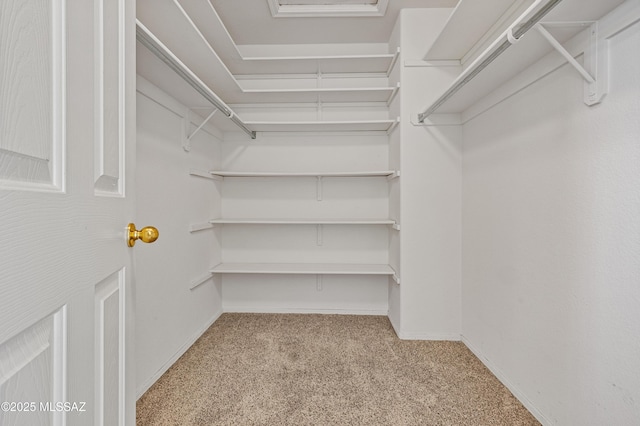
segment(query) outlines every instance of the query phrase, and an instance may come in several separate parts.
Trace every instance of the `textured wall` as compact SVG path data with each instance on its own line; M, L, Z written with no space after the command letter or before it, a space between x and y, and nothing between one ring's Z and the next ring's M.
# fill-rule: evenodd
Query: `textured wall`
M582 103L582 80L572 68L565 66L464 125L463 172L463 338L545 423L567 425L640 424L640 220L640 24L636 24L610 37L610 93L602 104L589 108Z
M182 149L182 118L185 108L139 77L137 103L137 203L136 226L154 225L160 230L160 238L153 244L136 248L136 387L139 394L151 385L195 340L222 311L220 285L211 279L190 291L191 282L204 275L220 256L215 239L214 231L206 230L194 233L189 232L189 224L206 222L220 207L220 194L214 181L188 175L190 169L208 170L214 168L219 155L220 143L209 133L201 130L192 140L192 150L188 153ZM144 95L140 91L153 97L155 101Z

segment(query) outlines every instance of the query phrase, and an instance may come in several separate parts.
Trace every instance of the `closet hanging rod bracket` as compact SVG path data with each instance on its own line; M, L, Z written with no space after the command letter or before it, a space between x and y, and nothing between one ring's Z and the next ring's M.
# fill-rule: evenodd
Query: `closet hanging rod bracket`
M600 103L608 91L608 79L605 73L609 66L605 62L608 57L606 50L608 44L599 42L598 35L598 29L597 22L564 22L562 23L538 23L536 26L537 31L548 41L555 50L561 54L574 69L581 75L584 80L584 103L589 106ZM579 63L574 57L545 27L545 25L562 26L580 26L589 25L589 41L587 46L584 51L584 65Z
M217 109L214 109L202 122L194 131L189 134L189 130L191 126L191 110L187 110L187 112L183 120L185 121L184 126L184 135L183 139L182 144L183 149L188 153L191 149L191 141L194 136L208 123L218 111Z
M533 12L544 0L537 0L499 37L475 60L464 70L447 90L428 107L423 111L417 114L417 122L420 124L424 123L425 119L435 112L448 100L452 97L463 87L477 76L482 71L510 47L525 34L546 16L553 8L559 4L563 0L547 0L534 14ZM512 30L517 27L515 31Z

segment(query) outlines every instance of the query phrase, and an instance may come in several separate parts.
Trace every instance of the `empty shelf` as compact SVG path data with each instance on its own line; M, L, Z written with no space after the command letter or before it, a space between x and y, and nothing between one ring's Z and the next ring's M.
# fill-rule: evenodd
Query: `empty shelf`
M311 132L334 131L389 131L396 122L396 120L364 120L360 121L311 121L273 122L265 121L245 122L253 131L276 132Z
M397 58L397 54L375 54L371 55L314 56L272 57L243 57L244 64L235 63L231 64L234 73L239 74L256 73L257 69L262 74L276 74L295 73L299 74L334 73L387 73Z
M384 264L328 264L296 263L222 263L210 269L212 273L223 274L315 274L338 275L387 275L391 276L395 275L395 271L388 265Z
M258 224L291 225L394 225L396 221L389 219L274 219L252 218L235 219L231 218L220 218L209 221L212 224Z
M247 89L242 91L242 93L229 95L228 101L232 103L276 103L280 102L289 103L314 103L318 102L329 103L352 102L386 102L390 100L397 88L391 87L367 87L363 88L320 88L298 89Z
M400 174L396 171L392 171L388 170L384 171L370 171L348 172L256 172L234 171L215 171L210 171L211 176L226 177L394 177Z

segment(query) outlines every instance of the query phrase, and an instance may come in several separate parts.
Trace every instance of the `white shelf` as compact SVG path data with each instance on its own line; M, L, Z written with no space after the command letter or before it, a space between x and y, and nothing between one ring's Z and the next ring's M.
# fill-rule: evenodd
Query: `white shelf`
M210 269L213 274L305 274L338 275L383 275L394 276L395 272L389 265L383 264L343 264L287 263L222 263Z
M243 225L247 224L284 225L395 225L395 221L390 219L305 219L275 219L253 218L237 219L220 218L210 220L210 224L239 224Z
M285 122L249 121L245 124L254 131L273 132L313 132L336 131L389 131L395 124L397 120L363 120L359 121L299 121Z
M505 24L509 24L508 18L513 16L517 11L521 11L522 7L529 4L523 0L460 0L447 22L444 28L425 56L425 60L461 60L477 45L482 43L484 36L493 32L498 32L504 29Z
M369 171L347 172L256 172L234 171L215 171L210 171L210 175L221 177L255 177L259 178L266 177L387 177L391 178L399 175L399 172L390 170L382 171Z
M553 51L553 47L533 29L521 37L519 41L504 52L444 103L438 107L436 114L454 114L463 113L484 98L495 92L507 82L524 72L546 55ZM597 0L565 0L557 6L543 19L542 23L558 22L563 23L596 21L620 4L624 0L615 0L604 2ZM560 43L565 43L588 27L577 25L555 27L551 31ZM441 93L445 93L458 82L456 78L450 87L446 87ZM431 105L427 105L423 110L429 109ZM467 3L460 3L461 7ZM499 38L494 34L495 40ZM443 34L447 32L446 27ZM455 21L452 16L451 21ZM445 54L440 56L449 56Z
M238 48L217 12L210 2L192 1L179 1L181 6L197 28L220 56L233 75L278 74L360 73L388 73L397 61L399 52L382 54L329 55L259 56L249 54L245 55L241 54Z
M387 73L397 59L398 52L393 54L355 55L333 56L309 56L275 57L244 57L242 63L235 62L231 65L233 74L315 74L322 73L326 74L335 73Z
M365 88L321 88L299 89L246 89L239 93L230 94L227 100L231 103L236 104L269 103L315 103L319 102L326 103L365 102L387 102L392 99L398 87L367 87Z

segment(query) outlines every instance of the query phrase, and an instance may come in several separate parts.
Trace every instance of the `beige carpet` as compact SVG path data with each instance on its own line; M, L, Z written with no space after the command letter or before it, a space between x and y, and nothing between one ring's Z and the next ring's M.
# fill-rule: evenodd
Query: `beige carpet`
M402 341L397 338L386 317L371 316L250 314L224 314L137 402L137 425L475 425L538 425L537 421L461 342Z

